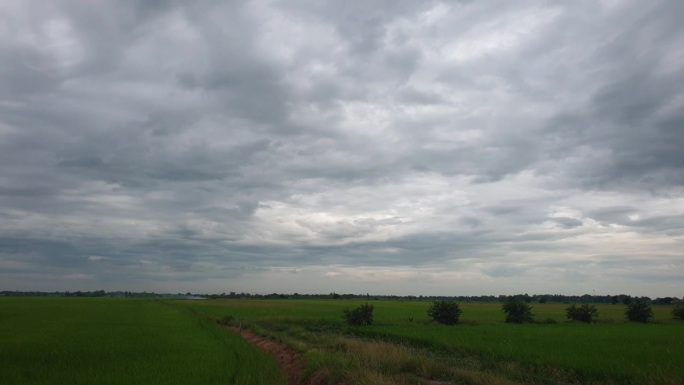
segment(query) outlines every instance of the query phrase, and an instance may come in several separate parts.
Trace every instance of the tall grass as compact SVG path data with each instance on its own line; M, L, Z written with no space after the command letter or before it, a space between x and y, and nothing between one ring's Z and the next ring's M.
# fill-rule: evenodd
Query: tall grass
M105 384L281 384L285 383L273 359L265 353L250 345L238 336L218 328L213 321L178 307L169 306L161 302L144 299L80 298L0 298L0 384L48 384L52 385Z

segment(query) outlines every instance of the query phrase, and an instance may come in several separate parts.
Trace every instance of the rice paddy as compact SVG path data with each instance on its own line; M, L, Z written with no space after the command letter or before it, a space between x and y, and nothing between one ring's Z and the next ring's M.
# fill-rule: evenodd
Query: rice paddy
M212 316L229 314L246 325L274 338L279 338L304 351L315 350L318 362L335 361L338 368L348 366L336 345L350 345L344 339L355 337L367 342L380 341L404 349L410 349L424 368L427 362L443 361L443 366L493 375L498 378L525 383L681 384L684 377L684 323L670 319L670 306L653 306L654 318L648 325L625 322L623 305L598 305L600 315L597 323L587 324L565 321L565 304L533 304L536 324L513 325L504 323L500 303L462 303L461 325L445 326L427 322L427 312L430 302L410 301L371 301L375 308L375 324L367 327L347 327L341 317L343 308L359 306L363 301L325 300L312 301L292 300L218 300L192 303L192 307ZM406 372L411 365L404 362L395 368L396 373ZM441 380L452 380L460 378L442 370ZM399 380L390 376L390 382ZM425 361L428 356L437 358ZM413 372L418 376L420 369Z
M286 384L273 357L251 345L236 334L219 327L215 320L226 317L235 326L247 328L297 351L307 364L305 379L316 373L327 372L329 384L427 384L434 381L456 384L678 384L684 383L684 323L671 319L669 306L653 306L654 316L652 323L640 324L625 322L623 305L598 304L599 322L587 324L565 321L565 303L533 304L534 324L513 325L504 323L500 303L461 303L462 314L459 326L438 325L427 319L428 301L371 301L375 309L373 326L347 327L342 318L343 310L366 303L358 300L172 300L105 298L22 298L0 297L0 384Z
M109 384L171 385L178 384L285 384L277 366L269 355L250 345L235 334L221 329L211 320L194 314L187 309L148 299L82 298L0 298L0 384L44 384L48 385Z

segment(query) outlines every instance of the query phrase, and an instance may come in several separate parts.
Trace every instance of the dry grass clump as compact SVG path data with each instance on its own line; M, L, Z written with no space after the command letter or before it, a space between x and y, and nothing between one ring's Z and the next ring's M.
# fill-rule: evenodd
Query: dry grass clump
M462 384L483 385L487 384L504 385L513 385L517 383L486 372L455 367L448 359L442 359L428 356L424 351L399 344L383 341L369 341L356 338L340 337L338 348L343 348L345 355L350 358L346 377L354 384L423 384L429 385L452 384Z

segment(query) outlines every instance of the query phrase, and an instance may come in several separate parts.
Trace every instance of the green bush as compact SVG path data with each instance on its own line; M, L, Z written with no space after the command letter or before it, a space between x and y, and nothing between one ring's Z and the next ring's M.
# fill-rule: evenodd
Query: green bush
M584 304L577 306L573 304L566 308L566 318L569 320L573 320L588 323L594 322L597 317L598 319L598 311L594 305Z
M645 302L641 300L632 300L627 306L626 310L625 315L629 321L647 323L653 315L651 307Z
M671 313L673 316L673 318L680 320L684 320L684 304L678 304L673 307Z
M505 322L508 323L519 323L533 322L533 315L531 311L532 307L523 301L518 300L514 297L508 297L502 306L502 310L506 313Z
M449 325L454 325L459 323L459 319L462 312L458 303L457 302L449 301L441 300L443 301L435 301L428 310L428 315L430 319L439 323Z
M373 322L373 314L374 306L367 303L351 310L347 309L343 310L343 317L347 323L347 324L355 326L367 325L371 325Z

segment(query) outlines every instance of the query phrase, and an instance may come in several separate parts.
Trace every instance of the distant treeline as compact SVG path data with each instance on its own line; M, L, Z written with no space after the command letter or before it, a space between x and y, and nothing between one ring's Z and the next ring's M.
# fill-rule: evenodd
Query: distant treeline
M95 291L55 291L51 292L35 291L0 291L0 296L20 296L43 297L47 296L60 297L128 297L151 298L187 297L185 294L160 294L152 292L140 292L118 291L112 291L108 292L103 290L97 290Z
M265 299L323 299L346 300L356 299L373 300L394 300L427 301L447 300L463 302L503 302L510 295L464 296L412 296L357 294L339 294L334 292L326 294L301 294L297 293L289 294L282 293L260 294L253 294L241 292L233 292L217 294L178 293L176 294L166 293L119 291L111 291L98 290L94 291L56 291L52 292L32 291L0 291L0 296L45 296L68 297L129 297L152 298L190 298L197 299L201 298L216 299L242 298ZM640 300L647 303L659 305L667 305L680 303L684 300L676 297L661 297L654 299L623 294L615 295L593 295L587 294L576 296L553 294L530 295L526 293L513 295L517 299L530 303L544 303L548 302L565 303L589 303L628 304L634 300Z

